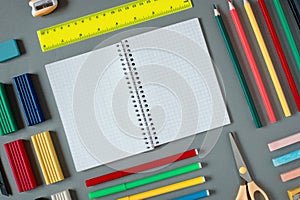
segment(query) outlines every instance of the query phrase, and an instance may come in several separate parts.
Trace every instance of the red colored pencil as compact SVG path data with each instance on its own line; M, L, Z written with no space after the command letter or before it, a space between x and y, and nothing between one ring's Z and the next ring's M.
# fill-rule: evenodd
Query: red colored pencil
M269 31L271 36L281 63L287 79L291 90L295 101L299 112L300 112L300 98L298 90L295 83L291 72L286 58L284 53L280 42L278 36L276 32L270 16L265 3L264 0L258 0L259 5L262 12Z
M144 171L165 165L173 162L177 162L185 159L193 157L198 155L198 151L197 149L193 149L182 153L167 157L157 160L147 163L136 166L126 169L101 176L87 180L85 182L87 187L95 186L95 185L110 181L127 176L136 173Z
M271 104L261 77L255 60L253 55L249 44L244 30L235 8L234 7L230 0L228 0L231 16L232 18L237 31L248 61L259 91L266 109L269 119L270 122L272 123L276 122L276 118Z

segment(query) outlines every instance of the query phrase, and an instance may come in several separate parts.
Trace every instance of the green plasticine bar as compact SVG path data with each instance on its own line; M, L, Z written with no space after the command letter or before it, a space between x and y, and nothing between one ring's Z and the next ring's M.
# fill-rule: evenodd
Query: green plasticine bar
M6 95L4 84L0 83L0 135L5 135L14 132L18 130L16 123L11 110L8 99Z
M201 163L195 163L190 165L179 168L148 177L122 184L103 189L92 192L89 193L89 197L90 199L94 199L113 194L131 189L138 187L155 182L167 179L173 177L188 173L194 171L201 169L202 167Z

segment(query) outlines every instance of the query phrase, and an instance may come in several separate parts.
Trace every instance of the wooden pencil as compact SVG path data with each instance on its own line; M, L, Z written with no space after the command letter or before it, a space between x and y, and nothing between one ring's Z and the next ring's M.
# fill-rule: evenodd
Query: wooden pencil
M254 33L264 59L270 76L278 97L285 116L287 117L291 116L290 108L289 107L284 94L280 83L277 75L272 61L265 43L261 32L254 14L250 4L248 0L244 0L244 6L253 31Z
M265 21L267 26L273 42L279 58L286 77L288 81L290 89L291 89L298 111L300 112L300 98L298 90L296 84L294 80L290 69L285 55L280 42L279 38L277 34L274 26L270 16L266 5L264 0L258 0L259 5Z
M235 52L231 41L220 13L214 4L214 10L215 18L216 20L221 33L226 46L227 50L232 62L237 76L239 81L245 97L252 116L254 122L256 127L258 128L262 127L262 124L259 116L249 89L243 73L239 62Z
M269 121L272 123L276 122L276 118L271 104L264 85L261 77L255 60L253 55L249 44L244 30L235 8L234 7L230 0L228 0L230 12L236 29L242 45L246 56L248 61L255 80L260 94L262 98L264 105L268 115Z
M278 15L278 16L280 20L289 44L295 59L297 65L299 70L300 70L300 57L298 49L292 33L287 20L284 13L283 9L281 5L280 0L273 0L273 2L277 11Z
M294 1L295 0L288 0L289 5L292 11L294 16L299 29L300 29L300 16L299 11Z

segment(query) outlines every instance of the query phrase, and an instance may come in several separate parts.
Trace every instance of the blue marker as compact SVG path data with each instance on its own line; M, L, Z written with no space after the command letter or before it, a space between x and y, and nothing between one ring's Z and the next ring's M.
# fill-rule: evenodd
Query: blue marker
M188 195L173 199L174 200L196 200L202 198L204 198L210 196L210 194L209 190L204 190L199 192L198 192Z
M295 151L294 151L279 157L272 159L273 164L275 167L283 165L296 160L299 159L300 159L300 149Z

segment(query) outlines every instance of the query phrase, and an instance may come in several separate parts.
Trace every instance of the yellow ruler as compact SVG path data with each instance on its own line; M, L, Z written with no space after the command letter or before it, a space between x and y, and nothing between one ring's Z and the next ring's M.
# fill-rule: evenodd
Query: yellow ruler
M58 48L97 36L144 22L153 19L171 14L191 8L192 8L192 0L138 0L99 12L91 14L72 20L46 28L37 31L37 33L40 43L42 51L44 52Z

